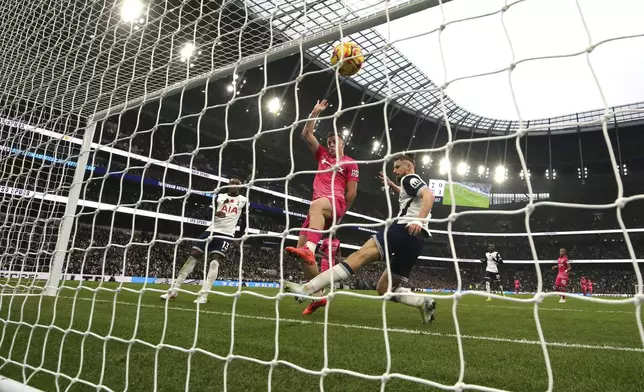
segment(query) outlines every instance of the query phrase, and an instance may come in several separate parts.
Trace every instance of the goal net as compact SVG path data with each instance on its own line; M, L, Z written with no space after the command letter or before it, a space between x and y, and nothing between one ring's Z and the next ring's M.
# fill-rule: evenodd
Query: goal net
M644 351L642 277L633 243L641 231L625 225L622 210L639 196L625 196L621 178L625 169L608 135L612 126L642 120L642 104L613 105L606 100L590 54L609 42L641 39L644 34L630 32L595 40L581 1L565 5L585 41L580 49L521 57L505 18L528 1L506 2L456 18L447 7L459 1L416 0L402 1L152 1L124 0L117 2L10 2L1 6L0 113L0 390L284 390L295 386L304 390L553 390L559 381L565 390L576 381L557 374L577 353L557 350L594 350L623 365L624 381ZM328 132L343 136L346 154L356 159L360 172L358 195L346 215L322 233L341 240L341 258L345 259L382 228L395 226L399 201L388 185L381 190L378 172L391 173L392 159L401 152L416 154L417 171L436 196L429 229L433 233L407 283L411 296L433 297L438 303L437 324L423 325L392 301L392 280L384 297L372 292L383 270L392 272L391 256L368 266L343 282L335 281L327 295L328 304L308 319L281 282L306 280L299 262L282 251L295 244L310 207L315 170L310 151L299 137L314 104L323 99L330 103L317 122L315 134L321 141ZM547 193L533 189L527 158L527 136L588 130L602 135L617 185L617 198L600 206L551 201ZM552 305L560 294L551 290L550 270L559 251L556 239L577 238L621 238L618 257L582 258L596 284L593 296L578 296L581 306L569 313L606 312L631 325L616 332L624 338L603 341L589 331L588 342L559 334ZM575 64L589 74L591 90L600 97L594 111L533 121L524 116L513 79L522 65L577 56L585 61ZM459 50L442 42L452 28L492 17L506 42L508 53L503 67L453 77L447 55ZM204 231L216 221L217 197L231 194L231 179L242 180L241 193L247 200L233 238L215 235L208 240L223 254L207 303L196 303L213 265L202 257L186 272L184 265ZM449 95L459 81L502 75L514 121L485 118L462 109ZM616 213L616 226L587 231L533 228L534 217L545 208L585 211L604 209ZM477 249L490 243L524 251L507 257L506 291L512 292L511 281L521 281L520 295L487 294L480 285ZM504 162L514 155L526 190L517 209L490 210L490 182L510 179ZM402 52L419 37L432 38L441 69L432 80ZM328 62L335 44L351 41L363 50L363 70L346 78ZM607 285L593 266L619 265L620 284ZM492 298L503 322L492 321L478 313L486 297ZM469 230L470 219L496 219L499 223L482 231ZM420 30L394 37L391 32L395 23L421 26ZM530 368L528 376L508 379L506 374ZM504 365L495 369L476 366L489 361ZM551 163L546 170L547 180L557 179ZM336 179L343 167L330 165ZM176 299L159 299L176 292ZM487 144L482 153L470 152Z

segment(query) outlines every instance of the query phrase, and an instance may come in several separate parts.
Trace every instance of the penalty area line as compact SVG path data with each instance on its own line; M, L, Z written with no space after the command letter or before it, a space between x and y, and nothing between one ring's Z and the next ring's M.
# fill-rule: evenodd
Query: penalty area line
M640 352L644 353L644 348L616 346L602 345L595 345L561 342L549 342L545 341L546 345L552 347L574 348L600 350L632 352ZM540 340L518 339L460 334L461 338L465 339L530 345L541 345ZM457 334L438 332L434 332L425 330L398 328L388 328L388 332L416 335L421 335L452 338L458 338ZM341 328L363 330L383 332L383 328L363 325L334 323L328 322L328 326ZM279 317L280 322L304 325L317 325L324 326L324 322L318 321L284 318ZM109 304L115 303L121 305L137 307L137 303L123 301L101 300L94 300L91 298L75 298L78 300ZM235 313L234 317L239 318L276 322L276 318L272 317L260 316ZM229 312L206 310L201 307L200 313L232 317L233 313ZM168 306L168 310L170 310L194 313L196 309L172 306ZM165 309L164 305L141 304L140 306L146 308L161 309ZM75 297L68 296L61 296L58 298L73 299Z

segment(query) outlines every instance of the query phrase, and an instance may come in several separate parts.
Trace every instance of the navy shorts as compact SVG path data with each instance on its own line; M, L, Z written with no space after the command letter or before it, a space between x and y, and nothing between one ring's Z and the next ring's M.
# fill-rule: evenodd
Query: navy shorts
M211 237L214 235L221 237L228 237L228 236L221 234L217 233L213 233L206 231L201 235L199 239L193 243L193 248L198 250L204 254L210 254L215 253L220 255L225 256L232 242L233 236L229 237L231 240L229 240L226 238L221 238Z
M405 225L397 224L390 226L387 232L387 249L389 253L390 266L392 275L400 278L404 281L408 280L411 270L415 265L422 250L424 231L415 236L409 234ZM379 249L382 260L386 261L385 248L385 229L383 228L378 233L373 236Z

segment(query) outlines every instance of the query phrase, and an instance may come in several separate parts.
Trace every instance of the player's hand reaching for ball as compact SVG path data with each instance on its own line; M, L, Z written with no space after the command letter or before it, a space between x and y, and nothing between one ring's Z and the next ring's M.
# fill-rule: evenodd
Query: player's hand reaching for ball
M219 211L215 213L215 216L219 218L223 218L227 216L226 215L225 212L221 211Z
M327 100L322 100L320 101L318 100L312 111L313 113L318 114L322 112L328 107L328 103Z
M382 182L384 186L385 182L385 180L390 187L391 187L395 185L395 183L388 178L383 172L380 172L379 174L379 178Z

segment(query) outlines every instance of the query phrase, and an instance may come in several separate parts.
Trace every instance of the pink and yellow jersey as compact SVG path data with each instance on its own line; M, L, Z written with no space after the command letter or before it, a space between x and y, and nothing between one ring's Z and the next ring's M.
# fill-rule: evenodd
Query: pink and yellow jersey
M340 240L337 238L333 238L332 242L328 237L322 243L320 247L320 251L322 254L322 259L328 259L329 255L329 246L331 249L331 260L335 260L337 253L340 248Z
M520 281L518 280L514 280L514 283L515 287L519 287L520 285Z
M585 288L587 283L587 280L585 278L581 278L580 281L580 287Z
M343 163L335 174L335 179L333 176L333 171L319 172L315 176L313 184L313 200L323 197L334 197L343 201L345 198L346 189L348 181L358 181L359 175L358 166L353 159L345 155L338 162ZM315 157L318 162L318 170L326 170L336 164L336 159L335 154L331 155L327 149L320 145L315 153Z
M568 276L567 269L568 271L569 266L569 262L567 256L563 256L558 258L557 262L558 264L558 277L563 277L567 278Z

